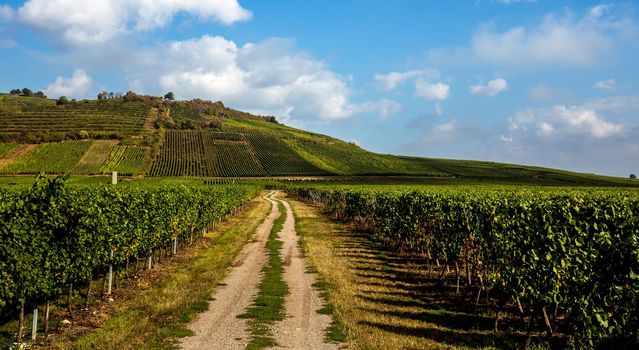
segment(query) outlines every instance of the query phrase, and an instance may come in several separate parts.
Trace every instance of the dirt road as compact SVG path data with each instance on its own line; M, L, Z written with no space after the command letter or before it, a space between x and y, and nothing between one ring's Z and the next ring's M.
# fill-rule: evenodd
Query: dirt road
M272 206L271 212L257 229L253 238L241 251L229 272L213 296L214 300L210 302L208 311L201 314L188 326L196 335L182 339L181 349L244 349L249 340L249 336L245 319L238 318L251 304L257 292L257 287L260 280L260 272L265 264L267 255L265 245L275 220L279 215L276 204L271 198L275 192L271 192L263 198L271 202Z
M188 327L196 334L181 341L181 349L244 349L249 340L246 320L237 317L248 309L257 294L257 288L261 278L260 273L268 258L265 245L278 213L276 201L282 202L287 214L284 226L278 237L283 241L282 257L285 265L284 280L287 284L290 292L285 301L286 318L281 322L275 324L272 329L279 349L292 349L297 350L312 349L329 350L338 349L337 345L324 342L326 328L330 325L331 317L316 312L324 305L316 289L312 286L316 279L315 275L306 272L307 265L298 245L299 238L295 229L295 220L292 209L287 201L274 198L275 192L271 192L264 198L272 203L272 211L257 229L252 241L245 246L215 294L214 299L209 305L209 310L199 315Z
M288 202L281 200L286 209L287 215L283 230L280 233L280 238L284 243L282 251L285 268L284 281L288 284L290 293L285 301L286 318L273 328L275 339L279 346L275 349L293 349L297 350L310 349L324 349L329 350L338 349L337 344L324 342L326 328L331 324L331 316L316 313L324 304L318 292L313 286L316 280L316 275L306 272L307 266L298 244L299 238L295 229L295 220L292 209Z

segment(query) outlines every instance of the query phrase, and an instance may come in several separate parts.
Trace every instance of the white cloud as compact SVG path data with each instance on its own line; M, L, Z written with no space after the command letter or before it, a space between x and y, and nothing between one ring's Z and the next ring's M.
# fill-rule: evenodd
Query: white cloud
M0 39L0 48L9 49L15 48L18 46L16 42L14 40L10 39Z
M251 19L251 12L241 7L236 0L158 0L154 1L142 0L94 0L90 1L76 0L30 0L17 10L17 17L21 22L52 35L58 36L61 41L73 45L83 45L101 43L105 42L117 36L134 31L148 31L166 26L176 14L184 12L204 20L214 20L223 24L231 24L236 22Z
M593 84L593 88L601 90L605 90L610 91L615 90L616 86L616 82L615 79L609 79L605 80L599 81Z
M392 72L385 74L377 74L373 77L377 83L379 89L386 91L390 91L395 89L402 84L413 79L422 77L429 79L435 79L439 78L439 73L434 70L408 70L410 71L398 72Z
M606 57L611 57L617 44L626 37L635 37L638 31L635 22L627 17L610 14L610 6L598 7L591 8L583 17L577 17L569 11L561 13L551 13L545 16L542 22L535 26L528 27L518 26L499 31L493 23L482 25L472 38L470 48L450 51L435 50L430 54L434 59L443 60L447 57L453 57L457 60L463 59L468 60L469 56L481 61L502 64L522 66L556 64L585 66L599 63Z
M433 83L423 80L418 80L416 83L416 94L428 100L440 101L444 101L450 97L450 86L441 82Z
M549 109L530 109L518 112L514 118L509 118L509 130L516 132L525 132L531 127L536 131L538 135L547 137L553 136L580 135L600 139L624 134L627 130L626 125L609 121L604 118L594 109L590 108L586 105L578 106L567 106L559 105Z
M485 85L479 84L470 86L470 93L474 95L485 96L492 97L508 89L508 84L506 80L501 78L497 78L490 81Z
M8 5L0 5L0 21L8 21L12 19L14 14L14 12L12 8Z
M190 98L197 97L223 101L229 105L256 113L275 115L286 121L290 119L322 119L326 121L348 118L358 114L371 113L387 116L400 110L402 106L388 99L358 103L351 102L349 83L351 78L338 75L329 69L325 63L303 53L296 51L292 40L272 38L259 43L249 43L239 46L234 42L218 36L205 36L200 38L176 42L139 52L132 60L127 70L127 80L139 90L156 94L171 90L180 98Z
M65 78L61 76L58 76L55 81L47 87L44 91L46 95L53 98L57 98L61 96L72 97L80 97L86 94L92 86L92 78L86 74L84 70L80 69L76 69L70 78Z

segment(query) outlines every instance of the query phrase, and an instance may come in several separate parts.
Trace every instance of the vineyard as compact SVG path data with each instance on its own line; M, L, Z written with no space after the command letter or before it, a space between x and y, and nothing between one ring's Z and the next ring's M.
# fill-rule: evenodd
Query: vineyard
M88 175L97 173L117 143L117 141L105 140L97 140L99 141L94 141L75 167L72 169L71 173L75 175Z
M0 173L11 174L36 174L40 172L44 172L52 174L62 174L66 173L76 165L91 145L91 141L66 141L58 143L46 143L40 144L23 156L10 162L7 166L0 168Z
M276 137L266 134L253 132L245 135L247 139L254 150L258 159L268 174L273 176L286 175L316 175L327 174L328 172L321 169L310 163L300 156L292 149Z
M135 175L141 173L142 167L145 159L148 153L148 148L129 146L122 146L118 145L118 146L113 147L111 151L99 169L99 173L108 174L116 170L120 175L128 176Z
M73 188L65 185L63 177L50 180L40 177L30 190L0 189L0 270L0 313L10 312L17 306L21 309L52 300L74 287L90 286L91 280L99 274L105 274L110 266L117 272L129 267L129 262L142 258L149 268L158 249L173 246L172 250L191 243L207 229L256 195L260 187L243 185L175 187L150 188L96 187Z
M615 339L621 344L639 344L639 207L637 192L626 190L588 191L523 188L504 190L476 187L458 188L436 187L415 191L408 188L355 187L290 186L287 191L296 197L315 202L338 219L353 222L371 234L373 238L394 250L429 261L424 268L445 271L450 268L457 276L457 294L462 287L477 298L490 296L497 309L496 327L502 310L515 305L531 324L541 324L550 335L559 329L568 334L578 347L595 345L604 339Z
M122 102L118 103L91 101L70 103L64 106L56 106L54 100L34 101L43 99L23 98L12 98L5 96L0 101L0 135L5 140L9 140L17 135L32 134L52 134L75 135L84 130L94 136L108 136L112 134L123 135L136 135L142 132L144 123L150 107L142 103L130 102Z
M149 173L150 176L236 177L254 177L284 175L305 175L324 174L326 173L307 162L282 142L273 137L256 134L227 133L204 130L167 130L165 141L161 149L160 154L153 164Z

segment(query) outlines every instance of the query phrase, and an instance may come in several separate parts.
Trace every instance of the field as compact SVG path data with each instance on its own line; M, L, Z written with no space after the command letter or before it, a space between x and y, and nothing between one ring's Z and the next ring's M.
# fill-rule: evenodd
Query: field
M311 175L324 174L326 173L307 162L286 145L275 138L256 134L223 133L210 131L168 130L159 157L152 165L149 176L183 176L206 177L256 177L286 175Z
M503 188L495 186L437 187L297 185L288 187L286 191L297 198L312 201L338 220L352 223L386 248L409 257L429 271L441 271L440 279L448 269L454 272L453 284L444 294L452 301L464 294L476 299L476 309L481 297L497 328L501 317L514 317L507 310L516 308L554 342L570 341L585 347L604 341L630 345L639 339L639 274L639 228L635 219L639 212L639 196L635 190L541 188L514 186Z
M0 170L0 173L11 174L36 174L41 171L46 173L57 174L62 174L66 173L76 165L91 145L91 141L66 141L58 143L44 143L37 146L32 150L20 158L15 160Z
M99 168L99 173L108 174L115 170L119 174L127 176L140 174L141 172L144 161L147 156L148 152L147 148L131 146L117 146L113 147L105 160Z
M46 135L46 138L56 134L67 135L78 135L81 130L96 136L121 135L136 135L142 132L144 123L149 111L149 107L143 104L131 102L120 103L91 101L81 102L73 102L64 106L56 106L55 101L32 98L0 96L0 136L6 140L17 137L25 138Z

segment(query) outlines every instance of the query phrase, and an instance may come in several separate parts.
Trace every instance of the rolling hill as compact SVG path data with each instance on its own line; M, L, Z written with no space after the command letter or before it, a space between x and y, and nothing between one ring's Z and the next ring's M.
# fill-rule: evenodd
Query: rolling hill
M31 97L0 95L0 175L32 174L42 171L53 174L96 175L117 171L122 174L151 177L198 177L357 176L377 177L392 176L412 176L474 181L582 185L609 185L632 186L638 184L631 180L538 167L488 162L399 156L369 152L352 143L279 124L274 117L257 116L229 108L220 103L200 100L184 101L165 101L159 97L145 96L129 93L121 98L97 101L93 100L72 101L58 106L55 100Z

